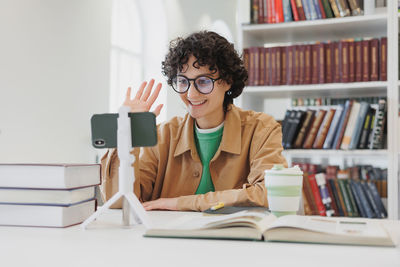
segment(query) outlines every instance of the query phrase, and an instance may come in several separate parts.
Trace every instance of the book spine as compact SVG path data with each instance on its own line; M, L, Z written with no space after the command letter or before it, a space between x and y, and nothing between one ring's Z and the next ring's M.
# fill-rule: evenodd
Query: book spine
M270 48L264 48L264 52L265 68L264 79L265 85L269 85L270 84L271 76L271 67L270 52Z
M294 139L297 134L299 130L299 125L301 124L303 117L304 119L304 114L305 112L301 110L296 110L295 113L291 126L289 130L287 139L284 147L288 149L292 148L292 144L294 140Z
M336 111L335 109L330 109L326 116L325 117L324 121L321 126L314 143L313 146L314 149L322 149L329 129L331 125L334 115Z
M341 80L341 76L340 78L341 72L341 68L340 61L341 63L340 56L339 42L334 42L334 62L333 61L334 69L334 77L333 82L336 83L340 82Z
M264 49L263 47L259 47L258 49L259 61L259 85L265 85L265 58Z
M311 0L312 4L311 2L313 13L314 11L316 15L316 19L321 19L323 18L322 15L321 11L319 7L319 0Z
M328 179L328 185L329 183L332 191L333 197L333 199L336 205L337 211L336 215L337 214L339 216L345 216L343 210L337 190L334 179Z
M311 83L314 84L318 84L319 73L318 72L318 44L315 44L311 46L311 66L312 70Z
M284 16L283 11L282 0L275 0L275 19L276 23L279 23L284 22Z
M298 11L296 5L296 0L290 0L291 9L293 14L293 17L294 21L299 21L300 19Z
M312 71L312 60L311 45L307 44L309 45L305 45L305 75L304 82L305 84L309 84L311 83Z
M369 203L368 202L367 198L362 188L360 181L356 181L358 182L355 182L356 188L362 205L366 214L367 219L368 218L372 218L376 217Z
M345 205L345 207L347 211L347 216L354 217L352 207L348 193L346 187L346 180L342 179L338 179L338 182L341 193L342 194Z
M287 73L286 83L289 85L293 85L294 81L294 72L293 74L294 69L293 64L294 66L294 61L293 50L294 46L288 46L286 47L287 53L286 51L287 57L287 61L286 65Z
M335 1L336 0L329 0L331 7L335 17L341 17L338 7Z
M382 37L380 41L380 71L379 80L384 81L388 80L387 79L387 37Z
M332 83L333 81L333 71L334 69L332 67L333 56L332 49L332 43L330 42L325 45L325 55L326 71L326 75L325 79L326 83Z
M348 4L349 4L351 10L351 14L354 16L362 15L362 11L360 5L357 0L348 0Z
M296 7L299 15L299 19L302 20L306 20L306 18L302 2L302 0L295 0L296 4Z
M304 142L303 147L305 149L309 149L311 148L316 137L318 131L326 114L327 111L322 109L320 110L319 110L314 121L309 133L306 138Z
M347 4L346 0L336 0L337 5L340 13L341 17L350 16L350 10Z
M349 148L350 144L352 135L354 131L355 127L356 119L357 119L360 108L360 103L358 102L354 102L352 106L347 125L345 130L340 148L344 150L350 149Z
M321 84L326 82L325 78L326 76L326 70L325 65L326 67L325 60L325 45L324 43L320 43L317 47L318 51L318 61L317 66L319 73L318 72L319 79L318 83Z
M338 124L343 111L343 105L340 105L336 110L330 127L323 146L323 149L330 149L332 146L333 141L335 133L336 133Z
M341 75L340 81L344 83L350 82L349 81L349 44L347 41L343 40L339 42L339 47L340 67L340 77Z
M364 40L362 41L363 59L363 66L362 81L369 81L370 79L370 44L369 40Z
M281 54L281 79L280 84L284 85L287 84L287 52L286 47L282 47L280 48Z
M326 15L326 18L333 18L334 16L331 8L329 2L329 0L322 0L322 4Z
M326 212L325 207L323 204L318 187L315 177L315 174L312 174L308 176L308 178L313 194L319 213L320 216L326 216Z
M299 77L298 84L305 84L305 45L300 45L299 48Z
M251 23L253 24L257 24L258 22L258 5L259 1L257 0L251 0L250 4L251 6Z
M349 48L349 62L348 60L349 68L349 82L355 82L355 44L354 40L352 40L348 42Z
M358 146L360 140L361 134L363 127L364 122L366 118L369 108L369 103L365 102L361 102L360 111L359 110L358 116L355 122L355 125L353 133L351 137L350 146L349 144L349 149L356 149Z
M267 8L268 12L267 15L268 19L268 23L276 23L275 18L275 0L268 0L267 3Z
M290 0L282 0L283 10L284 21L287 22L293 21L292 13L290 5Z
M307 133L308 133L310 128L313 123L313 122L315 115L315 111L313 110L307 110L306 113L304 121L302 125L294 143L294 148L301 148L302 146Z
M334 211L332 208L332 200L329 193L328 189L326 185L326 181L325 174L323 173L319 173L315 175L315 177L316 181L319 188L321 199L323 204L325 208L326 216L330 217L334 215Z
M310 206L312 215L319 215L318 207L317 206L311 187L308 177L308 173L304 172L303 177L303 189L305 193L307 200Z
M384 99L380 99L378 105L377 114L375 120L372 134L372 138L370 146L370 149L379 149L383 148L384 139L383 141L384 133L384 129L386 117L386 100Z
M367 182L367 186L368 185L375 202L376 203L379 210L380 211L379 216L382 218L386 218L387 216L387 212L383 204L380 196L377 190L376 185L372 182L371 181Z
M369 109L369 110L366 116L361 134L360 140L359 143L358 148L363 149L367 148L368 142L369 131L372 119L373 114L372 113L372 109Z
M357 82L361 82L363 79L363 56L362 41L356 41L355 44L355 81Z
M304 11L306 19L306 20L310 20L312 19L311 17L311 13L309 7L309 3L308 5L307 0L302 0L302 4Z
M358 217L360 216L356 202L350 186L350 180L346 180L346 183L345 183L348 194L350 201L350 205L351 203L353 213L353 217Z
M373 197L371 192L366 182L364 181L361 182L361 187L365 194L367 199L375 214L378 218L382 218L379 209L376 204Z
M348 216L348 214L346 206L344 199L344 197L340 187L339 181L338 179L334 179L334 183L336 190L336 191L338 194L340 206L342 207L343 214L345 214L342 216Z
M270 62L271 72L270 81L270 85L277 85L276 82L276 49L278 48L274 47L271 47L270 50Z
M268 0L262 0L263 2L263 23L268 23Z
M325 12L324 6L323 5L323 1L321 0L317 0L318 7L320 11L321 15L322 20L323 19L326 19L327 17L326 13Z
M371 66L370 67L370 81L375 81L379 80L379 40L375 38L370 41L370 62Z
M310 11L311 20L313 20L320 19L320 18L315 8L314 4L314 0L306 0L307 3L309 7L308 7Z
M281 52L281 47L276 47L276 67L276 78L275 85L280 85L281 83L282 68L281 63L282 59Z
M363 206L360 199L359 194L357 191L356 184L355 186L355 181L351 180L350 179L349 184L350 188L354 197L354 199L355 201L361 216L363 217L367 217L367 215Z
M342 141L346 126L349 118L352 105L353 101L351 100L347 100L345 104L345 108L342 115L340 120L338 129L336 134L334 143L332 148L337 149L339 149Z

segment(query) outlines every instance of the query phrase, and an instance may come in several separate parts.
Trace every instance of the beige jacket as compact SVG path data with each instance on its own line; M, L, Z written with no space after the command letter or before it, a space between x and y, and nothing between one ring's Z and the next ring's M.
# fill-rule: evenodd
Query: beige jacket
M194 120L188 113L184 118L176 117L158 126L158 144L150 148L142 148L140 159L135 165L135 175L134 192L142 202L161 198L169 198L178 197L178 210L202 211L219 202L223 202L227 205L258 206L268 206L267 199L267 193L264 183L264 170L269 169L275 164L283 164L287 166L285 158L281 154L283 149L281 144L282 140L281 126L269 115L252 111L246 111L232 105L226 114L224 125L223 135L220 146L210 163L210 171L215 191L199 195L194 195L201 179L202 165L197 152L194 137ZM103 199L108 200L118 191L118 170L119 162L116 151L115 149L105 155L102 159L102 181L101 190ZM139 150L135 148L132 153L138 155ZM120 207L122 203L118 203L113 207Z

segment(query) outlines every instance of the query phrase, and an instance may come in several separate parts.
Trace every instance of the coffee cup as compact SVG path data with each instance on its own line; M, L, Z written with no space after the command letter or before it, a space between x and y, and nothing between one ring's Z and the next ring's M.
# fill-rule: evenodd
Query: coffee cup
M300 201L302 194L303 173L297 165L291 168L284 168L284 166L280 164L275 164L271 170L265 170L265 184L267 191L267 197L270 211L275 215L279 217L285 215L295 214L299 211L300 205Z

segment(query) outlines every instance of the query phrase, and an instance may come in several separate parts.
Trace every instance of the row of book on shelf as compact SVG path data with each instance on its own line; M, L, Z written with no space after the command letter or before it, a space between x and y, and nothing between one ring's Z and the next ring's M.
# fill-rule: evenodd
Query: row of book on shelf
M253 47L245 48L243 52L243 57L245 66L249 73L248 86L277 85L315 84L332 83L340 83L370 81L383 81L387 80L387 36L382 38L346 39L346 40L312 43L270 47Z
M250 18L252 24L273 23L289 22L294 21L312 20L343 17L350 16L357 16L363 14L363 1L357 0L250 0ZM384 0L378 0L376 4L377 7L384 7Z
M345 150L354 149L383 149L386 145L386 107L387 109L386 99L380 98L377 104L355 99L348 99L343 103L336 105L329 106L299 107L287 110L282 125L282 144L285 149L341 149Z
M361 217L370 218L387 218L387 213L386 205L387 199L387 169L376 168L370 165L356 166L342 170L337 166L328 166L321 172L321 166L308 163L292 163L295 165L299 165L304 174L303 185L303 190L304 210L306 215L335 216Z
M65 227L78 224L82 222L90 216L96 209L97 204L95 196L96 189L96 185L100 184L100 164L84 164L80 165L74 164L0 164L0 225L19 226L56 227Z

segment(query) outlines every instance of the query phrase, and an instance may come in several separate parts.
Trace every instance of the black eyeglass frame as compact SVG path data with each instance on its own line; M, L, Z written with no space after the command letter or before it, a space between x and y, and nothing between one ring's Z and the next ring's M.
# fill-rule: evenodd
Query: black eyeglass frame
M221 77L215 79L210 77L206 75L202 75L197 77L193 79L190 79L183 75L177 75L175 79L174 79L172 83L172 87L176 93L182 94L186 93L189 90L191 83L192 80L195 88L199 93L204 94L209 94L213 91L215 82L221 79ZM211 92L205 93L201 92L198 88L195 81L200 78L203 78L201 77L205 77L209 79L213 82L212 87L213 88L209 91ZM188 85L188 86L185 91L179 91L175 88L174 83L176 86L177 78L180 77L184 78L189 82Z

